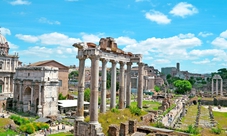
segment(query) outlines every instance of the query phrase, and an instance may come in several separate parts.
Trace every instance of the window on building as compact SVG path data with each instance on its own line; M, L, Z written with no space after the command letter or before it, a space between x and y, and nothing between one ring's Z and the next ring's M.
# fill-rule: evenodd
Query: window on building
M28 73L28 76L30 76L30 73Z
M0 62L0 69L2 69L2 64Z
M59 80L59 86L62 86L62 80Z

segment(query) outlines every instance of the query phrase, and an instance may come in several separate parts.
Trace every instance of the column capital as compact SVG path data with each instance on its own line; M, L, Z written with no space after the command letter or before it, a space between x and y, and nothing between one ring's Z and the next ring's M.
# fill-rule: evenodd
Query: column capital
M84 56L78 56L78 59L81 60L86 60L88 58Z
M110 60L111 63L114 64L118 63L118 61L114 60Z
M142 66L140 67L145 66L145 64L141 62L136 63L139 65L137 66Z
M121 61L119 62L120 66L123 66L127 63L125 62Z
M98 55L91 55L88 57L92 60L93 59L100 59L100 56Z
M132 64L132 62L127 62L127 64L126 62L127 66L131 66Z
M104 58L100 58L100 61L102 61L102 63L106 63L110 61L109 60Z

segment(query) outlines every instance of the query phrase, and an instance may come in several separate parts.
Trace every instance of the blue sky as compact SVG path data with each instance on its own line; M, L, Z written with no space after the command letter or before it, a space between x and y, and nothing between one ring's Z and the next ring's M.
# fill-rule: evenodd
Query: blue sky
M55 60L67 65L78 65L78 61L76 58L77 51L71 44L78 42L91 42L98 43L99 39L103 37L113 37L120 48L126 51L136 54L143 54L143 62L160 70L163 67L170 67L175 66L178 61L181 65L181 70L185 70L196 73L205 73L214 72L221 68L225 68L227 65L227 5L227 0L217 0L219 1L208 0L204 1L200 0L188 0L184 1L174 0L169 1L165 0L85 0L0 0L1 7L0 18L1 33L5 36L10 46L10 54L14 54L14 52L18 52L21 61L26 64L32 63L43 60ZM90 66L89 59L85 65Z

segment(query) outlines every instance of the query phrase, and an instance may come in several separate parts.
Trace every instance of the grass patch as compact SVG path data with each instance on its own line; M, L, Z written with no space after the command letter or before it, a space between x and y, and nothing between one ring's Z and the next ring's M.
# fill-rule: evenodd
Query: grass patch
M59 133L47 135L50 136L73 136L73 134L69 132L61 132Z
M151 101L143 101L143 106L147 106L149 108L144 108L145 112L146 110L147 112L152 110L156 111L159 109L157 108L161 106L161 103L157 102L153 101L155 102ZM137 106L137 102L131 102L131 106L133 107Z
M194 124L196 118L197 112L197 105L193 105L189 107L188 106L187 114L182 118L182 122L181 129L185 130L188 129L187 126Z
M8 134L12 134L13 135L17 134L17 133L11 130L8 130L4 129L5 126L10 124L13 122L8 118L0 118L0 135L2 136L6 135L5 136Z
M129 121L127 120L135 120L139 121L141 120L140 117L146 114L147 114L147 112L142 110L141 112L141 116L137 116L131 113L130 110L131 109L125 108L127 109L119 110L121 109L117 110L120 112L116 112L108 111L105 113L99 113L99 118L98 120L101 125L102 125L103 131L105 134L106 136L110 125L112 124L116 124L116 125L120 126L121 121L122 122L124 123ZM89 122L89 117L88 115L85 119L86 122Z
M225 128L227 128L227 122L226 124L227 118L227 112L221 112L213 111L213 113L215 121L217 121L220 126L220 127Z

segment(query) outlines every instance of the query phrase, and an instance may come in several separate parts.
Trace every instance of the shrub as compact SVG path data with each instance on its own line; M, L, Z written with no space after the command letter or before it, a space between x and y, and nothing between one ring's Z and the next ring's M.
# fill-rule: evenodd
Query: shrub
M142 113L140 108L136 107L129 106L131 107L129 108L132 115L133 114L137 116L140 116Z
M185 131L191 134L199 134L199 132L198 128L195 127L191 125L189 125L187 130Z
M211 131L212 133L217 134L221 134L221 128L219 126L216 128L212 128Z
M163 123L161 122L157 122L153 125L156 127L160 128L164 128L165 127Z

